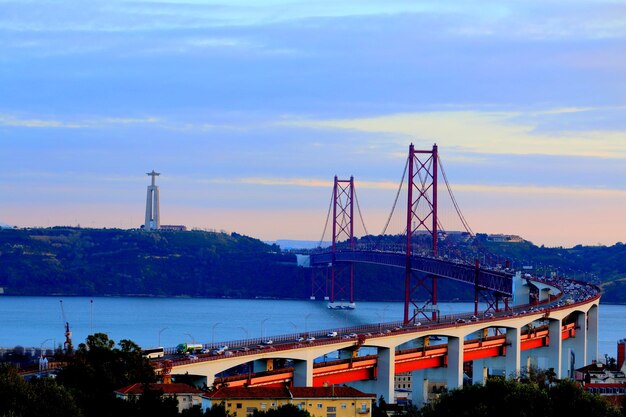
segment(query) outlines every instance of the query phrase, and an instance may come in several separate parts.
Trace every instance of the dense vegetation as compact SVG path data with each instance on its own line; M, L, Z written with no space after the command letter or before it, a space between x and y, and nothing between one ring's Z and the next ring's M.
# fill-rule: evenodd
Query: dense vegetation
M251 298L259 297L278 298L307 298L311 290L311 271L296 267L295 255L279 251L279 246L266 244L257 239L240 235L198 231L176 232L148 232L137 230L58 228L40 229L0 229L0 285L7 295L129 295ZM439 255L472 263L476 258L483 265L504 265L508 261L514 267L531 266L540 274L553 272L601 285L604 291L603 302L626 303L626 245L621 243L611 246L576 246L572 248L549 248L536 246L529 242L495 242L480 234L474 238L461 234L451 234L440 240ZM404 292L404 274L402 270L368 265L356 265L357 284L355 288L357 300L399 300ZM439 300L471 300L473 295L471 287L440 279L439 284ZM384 247L402 244L402 236L368 236L358 240L362 243ZM431 245L423 235L415 239L422 251Z
M164 397L159 390L148 390L136 401L117 398L113 391L134 383L147 383L156 381L156 376L152 367L142 355L139 347L130 340L121 340L116 348L115 342L102 333L97 333L88 337L85 343L80 344L76 352L63 358L67 364L58 374L57 378L49 378L24 380L13 366L0 363L0 416L7 417L205 417L230 417L223 407L215 406L203 413L199 405L179 413L177 400L171 397Z
M278 247L265 244L259 240L236 234L213 233L200 231L148 233L139 230L53 228L49 229L0 229L0 287L5 287L5 294L20 295L136 295L249 298L260 297L276 297L305 298L305 282L295 280L296 269L294 256L281 254Z
M520 382L497 378L488 380L484 386L478 385L469 386L443 394L439 399L418 410L413 408L404 415L414 417L500 417L504 415L508 417L551 417L555 416L582 417L618 417L623 416L624 410L610 404L603 398L597 395L587 393L576 383L566 380L550 385L539 384L530 381Z

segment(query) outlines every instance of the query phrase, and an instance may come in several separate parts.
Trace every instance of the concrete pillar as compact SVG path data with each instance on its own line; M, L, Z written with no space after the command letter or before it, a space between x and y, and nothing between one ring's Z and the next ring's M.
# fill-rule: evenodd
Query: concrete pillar
M572 348L568 346L563 348L563 352L561 360L561 378L569 378L570 376L570 364L573 351L573 349Z
M522 278L521 274L518 270L512 281L513 285L513 305L518 306L516 305L528 304L530 299L530 292L528 284L526 279Z
M429 386L431 383L440 386L447 384L447 368L429 368L412 372L412 400L415 405L419 407L423 406L428 401L429 395Z
M294 369L293 386L299 386L313 387L313 360L294 360Z
M411 397L414 405L420 408L426 404L428 399L428 381L425 370L418 370L412 372L412 390Z
M452 337L448 337L448 359L446 377L447 387L449 391L462 387L463 383L463 344L464 342L462 338Z
M520 375L521 341L521 335L520 328L506 328L506 343L505 368L506 378L516 378Z
M395 366L395 348L382 348L378 347L377 377L375 385L375 392L379 398L381 395L390 402L394 401L395 392L394 388Z
M549 344L547 348L548 353L547 353L549 368L553 368L557 379L561 379L562 371L562 349L561 328L562 330L561 320L550 320L548 325L549 331Z
M598 359L598 348L599 308L596 304L589 309L587 316L587 361L591 362Z
M484 385L488 376L488 368L484 359L477 359L472 362L472 384L479 385Z
M574 362L574 369L582 367L586 365L587 363L586 355L587 351L587 314L579 311L576 321L576 332L573 345L573 350L575 355ZM573 374L573 369L569 371Z

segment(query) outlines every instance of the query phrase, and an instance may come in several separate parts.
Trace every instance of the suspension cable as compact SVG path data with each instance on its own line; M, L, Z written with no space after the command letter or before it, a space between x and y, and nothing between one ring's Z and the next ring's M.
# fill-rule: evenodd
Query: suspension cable
M399 186L392 206L391 211L387 219L382 231L379 236L375 244L374 249L378 247L383 237L386 233L391 220L395 210L404 182L406 175L408 171L408 166L410 158L408 156L406 159L405 165Z
M463 215L457 202L453 194L442 163L440 158L437 155L439 165L448 191L456 211L466 231L473 237L474 233Z
M322 235L318 244L318 247L321 248L322 243L324 239L325 235L328 225L332 207L333 202L334 198L334 192L335 191L331 192L331 197L329 205L326 219L324 229Z
M353 190L358 212L361 222L362 225L365 232L365 235L370 243L374 243L373 242L365 225L364 219L361 211L357 193L356 191L356 187L354 187Z
M386 232L389 225L397 204L401 191L403 186L407 171L409 160L407 157L403 173L394 201L392 208L384 227L380 235L385 235Z

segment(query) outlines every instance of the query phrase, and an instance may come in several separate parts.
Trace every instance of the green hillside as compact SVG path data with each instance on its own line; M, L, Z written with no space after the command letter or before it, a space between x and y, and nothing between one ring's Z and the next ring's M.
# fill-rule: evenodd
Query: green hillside
M304 297L304 284L300 286L293 278L296 270L293 255L283 255L277 246L268 245L256 239L236 234L215 233L200 231L174 232L146 232L138 230L58 228L43 229L0 229L0 286L4 287L5 294L22 295L133 295L219 297Z
M0 286L8 295L125 295L252 298L258 297L305 299L311 294L310 270L296 267L294 254L282 252L277 245L269 245L257 239L241 235L198 231L174 232L170 231L146 232L141 230L91 229L56 227L41 229L0 229ZM451 234L442 238L439 244L439 255L472 263L477 258L482 265L504 265L509 261L514 268L533 267L533 273L544 274L555 272L561 275L601 285L604 293L603 302L626 303L626 245L561 248L538 247L530 242L494 242L486 235ZM356 267L356 300L401 300L404 293L404 272L399 269L363 264ZM439 280L439 300L472 300L473 287L449 281ZM370 236L359 239L366 243L376 242L382 246L398 244L399 236ZM423 236L415 241L424 250L431 246L429 240Z

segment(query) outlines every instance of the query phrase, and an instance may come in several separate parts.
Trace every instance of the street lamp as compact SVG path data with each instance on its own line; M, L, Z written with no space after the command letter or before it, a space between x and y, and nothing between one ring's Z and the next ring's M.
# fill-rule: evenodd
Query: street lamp
M212 347L214 344L214 338L215 328L219 325L224 323L218 322L217 322L213 324L212 329L212 336L211 341Z
M297 326L294 322L290 321L288 322L292 327L293 325L294 331L294 333L297 334Z
M245 332L246 338L247 339L249 339L249 333L247 329L243 327L240 326L239 329L243 330Z
M158 333L158 345L156 346L161 347L161 336L162 332L168 329L168 327L163 327L165 328L160 329Z
M264 339L264 325L267 320L269 320L269 317L264 319L261 322L261 338Z
M49 338L47 339L42 342L41 341L40 348L40 357L44 356L43 355L43 345L47 342L53 340L52 338Z
M191 343L195 343L195 338L189 333L183 333L190 338L191 342Z
M386 321L385 320L385 316L386 312L390 307L389 303L388 305L385 306L382 313L382 322Z
M312 313L309 313L305 315L305 327L304 325L305 334L308 333L308 320Z

